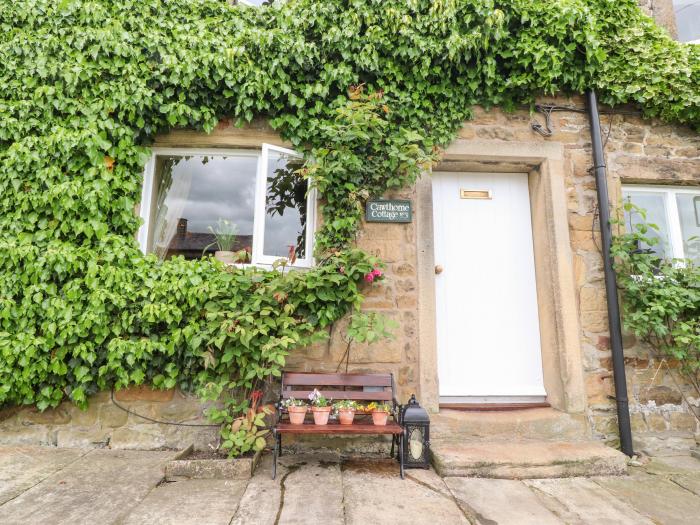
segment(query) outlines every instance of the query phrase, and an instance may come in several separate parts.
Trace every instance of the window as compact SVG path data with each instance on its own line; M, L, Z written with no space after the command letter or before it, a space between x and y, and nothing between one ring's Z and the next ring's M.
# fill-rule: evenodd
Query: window
M675 0L673 1L676 18L676 23L678 35L678 39L683 42L700 44L700 0Z
M658 233L659 243L651 248L660 256L668 258L691 259L695 264L700 265L700 188L681 188L633 186L624 186L623 191L623 198L641 208L645 209L647 214L646 222L658 226ZM642 221L642 217L638 214L633 212L626 212L625 219L628 229Z
M256 6L261 6L267 4L271 4L270 0L238 0L238 3L243 5Z
M197 259L218 250L216 233L224 231L233 234L228 250L237 252L236 262L268 266L280 258L295 259L294 266L310 266L312 262L312 246L315 211L314 191L309 191L308 182L296 172L301 166L301 157L295 151L264 144L261 151L237 150L168 149L156 148L146 170L142 197L141 216L144 222L139 232L139 242L144 253L154 253L162 260L179 254L188 259Z

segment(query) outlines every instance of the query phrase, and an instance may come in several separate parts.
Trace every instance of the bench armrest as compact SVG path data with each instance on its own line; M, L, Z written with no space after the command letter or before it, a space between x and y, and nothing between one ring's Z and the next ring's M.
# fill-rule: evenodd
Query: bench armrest
M282 403L283 399L281 395L280 396L278 400L278 401L274 403L275 411L276 418L274 423L273 426L277 426L280 422L282 418Z

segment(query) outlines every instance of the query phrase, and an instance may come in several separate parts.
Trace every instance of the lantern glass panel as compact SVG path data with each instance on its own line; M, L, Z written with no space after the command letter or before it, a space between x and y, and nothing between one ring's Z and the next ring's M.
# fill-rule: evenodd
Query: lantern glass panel
M415 461L421 461L423 457L423 443L424 439L423 432L421 428L414 428L410 430L408 442L409 453L412 460Z

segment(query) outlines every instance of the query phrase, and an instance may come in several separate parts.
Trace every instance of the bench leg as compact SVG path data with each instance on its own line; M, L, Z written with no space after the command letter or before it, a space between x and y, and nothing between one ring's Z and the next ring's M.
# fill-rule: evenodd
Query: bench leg
M396 434L392 434L392 443L391 447L390 458L393 458L394 456L395 443L397 438Z
M399 435L399 451L400 459L399 457L400 465L400 475L401 479L404 479L404 462L405 432Z
M275 443L273 449L272 472L272 480L275 480L276 476L277 462L279 447L279 441L277 433L273 431L273 438Z
M278 456L281 457L282 455L282 434L278 434L277 436L278 450Z

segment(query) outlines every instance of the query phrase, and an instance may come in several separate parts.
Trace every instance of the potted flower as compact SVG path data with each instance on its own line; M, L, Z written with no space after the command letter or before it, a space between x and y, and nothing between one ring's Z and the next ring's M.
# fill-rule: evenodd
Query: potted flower
M311 403L311 408L314 418L314 423L317 425L327 425L331 409L330 402L321 392L314 388L314 391L308 396Z
M338 414L341 425L351 425L353 422L355 412L357 408L357 402L350 400L342 400L333 404L333 407Z
M380 403L372 402L365 408L371 413L374 425L379 426L386 426L388 417L392 410L392 408L389 404L385 403Z
M308 407L306 403L302 400L298 400L292 397L282 402L282 406L286 408L289 414L290 423L295 425L299 425L304 424L305 417Z

